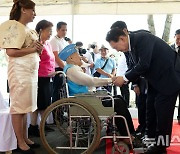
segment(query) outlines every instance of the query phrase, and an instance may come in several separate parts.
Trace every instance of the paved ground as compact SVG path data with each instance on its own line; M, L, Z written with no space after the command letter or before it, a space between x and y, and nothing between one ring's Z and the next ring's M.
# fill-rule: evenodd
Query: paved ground
M37 143L38 143L42 146L39 148L35 149L36 154L48 154L48 153L42 144L41 139L38 137L32 137L34 138L30 138ZM105 140L103 140L99 146L98 149L92 154L105 154ZM57 143L58 141L58 137L52 134L51 137L53 138L57 138ZM21 154L15 151L11 152L14 154ZM67 152L67 154L70 154L70 152ZM65 154L64 151L63 154Z

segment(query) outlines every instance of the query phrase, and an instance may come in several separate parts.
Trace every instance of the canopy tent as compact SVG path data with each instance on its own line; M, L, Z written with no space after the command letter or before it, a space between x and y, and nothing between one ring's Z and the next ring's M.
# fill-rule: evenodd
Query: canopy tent
M180 0L33 0L36 4L36 11L38 15L84 15L105 14L110 14L114 15L127 14L179 14L180 12ZM8 16L13 3L12 4L12 0L1 0L0 3L0 16Z

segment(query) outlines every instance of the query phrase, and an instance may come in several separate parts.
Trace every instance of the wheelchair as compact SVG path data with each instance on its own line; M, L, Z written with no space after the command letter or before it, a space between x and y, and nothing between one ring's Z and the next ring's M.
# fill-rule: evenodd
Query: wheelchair
M112 150L111 154L129 154L129 149L128 145L123 142L122 139L128 139L130 144L130 148L133 149L132 141L128 126L126 120L123 116L117 115L114 111L114 102L113 97L109 95L106 91L102 91L92 92L81 94L76 95L73 97L68 97L68 90L66 81L63 86L64 97L62 93L63 98L51 104L45 111L42 119L40 125L40 134L41 140L48 153L53 154L58 154L56 153L65 154L71 154L69 153L78 154L82 153L85 154L92 154L98 146L103 139L111 139L113 144ZM122 136L118 134L115 123L115 118L122 118L126 126L128 136ZM46 122L48 117L53 114L54 120L54 124L51 126L55 131L47 133L45 129ZM104 107L102 104L102 98L106 98L108 97L112 99L112 107ZM113 122L112 123L112 130L110 135L102 135L103 130L107 129L109 121ZM67 76L62 72L60 72L61 76L63 73L64 79Z

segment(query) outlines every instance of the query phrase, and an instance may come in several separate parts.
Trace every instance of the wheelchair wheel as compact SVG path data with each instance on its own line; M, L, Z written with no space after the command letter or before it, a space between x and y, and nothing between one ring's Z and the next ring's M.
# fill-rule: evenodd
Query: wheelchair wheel
M99 144L100 138L101 129L100 131L100 121L96 112L93 108L84 102L75 98L67 98L57 101L51 105L45 110L40 126L40 132L41 140L44 146L49 153L54 154L60 153L67 154L74 153L72 154L88 153L92 153L96 148ZM55 125L49 126L55 130L55 131L51 132L47 132L46 133L45 128L46 121L51 112L54 116Z
M69 120L68 116L69 112L69 106L61 106L63 107L59 107L54 110L54 121L57 127L61 133L62 133L67 137L69 137L69 134L66 130L69 125L69 121L67 120Z
M129 149L128 145L121 141L117 142L119 143L113 145L112 150L112 154L129 154L130 152L129 153Z

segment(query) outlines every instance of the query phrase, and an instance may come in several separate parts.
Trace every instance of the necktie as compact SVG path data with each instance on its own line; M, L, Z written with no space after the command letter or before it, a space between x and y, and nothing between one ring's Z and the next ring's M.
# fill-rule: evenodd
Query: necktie
M136 64L134 59L133 56L132 52L130 51L129 50L129 55L132 63L135 64Z

